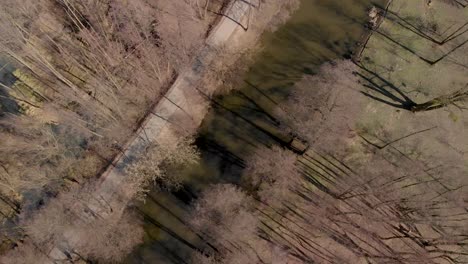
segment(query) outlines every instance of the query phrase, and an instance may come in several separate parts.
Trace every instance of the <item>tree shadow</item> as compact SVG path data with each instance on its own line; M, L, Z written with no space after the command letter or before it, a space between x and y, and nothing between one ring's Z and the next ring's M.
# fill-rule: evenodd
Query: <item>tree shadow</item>
M145 222L150 224L162 231L168 234L168 235L189 248L193 250L200 250L198 247L191 242L187 240L183 237L178 234L169 227L166 226L147 213L137 207L135 207L136 212L142 216Z
M468 39L457 45L443 55L437 59L433 60L427 58L419 54L418 52L394 39L387 34L384 33L378 30L374 31L374 32L380 35L389 41L404 49L404 50L409 52L424 62L430 65L434 65L441 61L454 52L465 45L467 42L468 44Z
M197 138L197 144L199 148L212 154L220 158L224 162L228 163L228 164L237 166L245 169L246 165L243 159L218 142L206 136L201 136ZM239 135L233 135L231 136L236 137L242 140Z
M4 113L19 113L20 108L16 101L9 93L7 89L13 85L18 79L13 75L14 67L7 62L5 62L0 57L0 64L2 65L0 68L0 117Z
M468 22L466 22L462 25L458 27L451 33L441 40L437 39L430 35L425 32L417 25L402 17L395 12L390 10L386 10L387 16L384 18L389 20L394 23L396 23L406 29L427 40L431 41L431 42L441 46L461 36L468 31ZM384 7L378 4L373 4L382 10ZM447 29L448 31L452 26Z
M0 87L0 116L1 116L5 113L18 113L20 109L17 103L9 94L4 88Z
M404 19L400 17L395 13L391 14L395 17L389 16L386 18L393 22L421 37L431 42L440 46L442 46L454 40L468 32L468 27L466 27L468 24L468 22L467 22L460 26L450 34L443 39L439 40L424 32L420 29L408 22Z
M451 1L457 5L455 6L462 8L466 8L468 5L468 0L453 0Z
M417 104L395 85L377 73L361 65L355 64L360 68L369 74L371 76L366 76L360 73L355 73L368 83L363 85L365 87L376 93L378 96L372 94L368 92L362 91L360 92L365 96L377 101L388 105L397 108L406 110L411 111Z
M447 36L441 40L434 37L425 32L420 26L413 23L406 18L401 17L401 16L378 3L372 3L378 8L385 11L384 19L387 19L394 23L396 23L405 29L410 31L420 37L440 46L442 46L447 43L458 38L468 32L468 22L466 22L454 30ZM384 32L381 30L377 29L372 32L380 35L387 40L392 43L409 52L417 57L421 60L430 65L434 65L450 55L457 50L465 45L468 41L467 39L456 45L443 55L436 59L430 59L418 53L415 49L411 48L397 40L391 37L389 33ZM454 25L453 23L443 34L450 30ZM433 33L437 33L434 30Z
M240 22L239 19L232 16L232 17L227 14L230 10L228 10L222 13L210 10L210 12L220 16L225 17L233 22L239 26L245 31L247 31L249 27L249 23L251 22L247 22L247 25L243 25L241 20ZM242 0L235 0L243 3L249 6L249 19L250 21L250 16L251 8L259 9L260 7L260 3L256 3L258 4L256 5L250 2L252 1Z

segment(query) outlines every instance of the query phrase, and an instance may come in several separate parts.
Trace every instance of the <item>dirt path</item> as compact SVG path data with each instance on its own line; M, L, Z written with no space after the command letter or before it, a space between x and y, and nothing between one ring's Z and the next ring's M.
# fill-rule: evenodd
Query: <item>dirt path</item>
M206 45L200 52L193 66L186 71L180 74L172 86L146 119L139 130L127 143L122 154L117 156L102 176L100 184L95 196L106 203L96 201L94 205L90 203L89 208L103 216L109 215L108 207L102 204L122 204L122 199L129 199L124 195L126 187L122 184L125 176L124 170L130 161L137 159L145 148L151 142L170 140L173 134L170 123L175 123L184 130L192 131L198 128L208 110L209 102L195 89L205 68L215 59L213 51L222 46L229 45L229 41L235 38L241 38L245 31L241 25L245 25L249 13L250 3L257 0L235 0L225 12L224 16L215 27L206 41ZM50 251L49 256L56 260L66 260L67 258L58 245ZM73 237L72 233L63 235L67 237ZM115 207L112 213L115 217Z

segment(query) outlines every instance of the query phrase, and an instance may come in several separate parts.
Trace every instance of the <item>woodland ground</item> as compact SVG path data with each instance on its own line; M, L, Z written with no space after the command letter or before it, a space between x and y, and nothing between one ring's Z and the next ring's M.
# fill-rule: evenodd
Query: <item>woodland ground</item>
M453 102L449 100L451 94L466 90L468 83L468 30L467 25L468 9L456 1L415 1L393 0L385 14L383 5L380 13L387 15L379 28L374 29L359 62L337 61L325 66L317 76L307 77L297 85L286 108L286 118L294 131L309 141L310 150L298 159L306 180L293 190L286 199L275 202L276 209L267 208L266 221L272 241L281 241L301 257L324 263L467 263L465 234L468 224L466 212L467 204L468 143L467 138L468 117L465 101ZM438 108L428 108L423 111L416 110L415 106L435 99L441 102ZM284 185L280 190L291 188L289 184ZM273 200L281 196L269 195ZM289 177L289 173L284 173L281 177Z
M456 185L466 180L464 176L468 171L468 141L467 137L468 113L461 105L451 104L444 108L429 111L414 113L405 109L412 102L421 103L436 97L452 93L465 87L468 83L468 45L467 24L468 8L459 8L434 0L430 6L424 1L395 1L391 4L385 20L371 38L363 54L361 64L361 74L365 77L362 82L366 99L362 107L363 111L356 124L361 134L368 136L370 141L381 146L397 140L381 150L384 151L396 150L409 158L421 161L430 168L441 166L454 166L461 170L450 179L445 179Z
M379 177L388 179L382 186L393 185L390 189L376 188L370 192L383 192L379 195L381 203L388 204L395 199L400 201L398 207L404 217L403 223L410 223L410 235L402 235L403 238L382 240L396 252L411 252L411 248L417 248L418 239L424 238L431 242L420 246L432 254L429 260L438 263L464 263L466 248L463 243L438 245L435 241L448 232L453 239L468 226L468 218L465 216L468 176L468 113L463 103L448 103L443 107L433 110L418 112L410 111L414 104L421 103L465 89L468 84L468 38L467 29L468 8L442 1L414 1L394 0L390 5L384 21L371 37L357 66L360 85L338 96L334 104L345 118L348 127L353 128L350 136L345 141L348 150L343 162L352 168L373 167ZM375 204L370 199L364 203L372 205L365 223L358 217L355 221L369 230L374 230L381 237L399 236L381 227L374 226L370 211L378 210L379 203ZM372 164L376 155L411 177L397 176L378 163ZM436 251L444 249L448 252L462 252L454 259L445 259ZM356 240L358 245L372 246L372 239L367 238L361 241ZM431 216L425 214L437 204L444 204ZM446 229L443 233L434 226L442 226ZM359 194L361 186L355 185L355 191ZM368 182L386 180L371 178ZM451 201L461 207L450 207ZM437 200L448 193L454 194ZM415 220L423 215L424 221ZM392 218L393 213L385 212ZM342 147L335 145L335 150ZM411 262L408 258L404 263Z

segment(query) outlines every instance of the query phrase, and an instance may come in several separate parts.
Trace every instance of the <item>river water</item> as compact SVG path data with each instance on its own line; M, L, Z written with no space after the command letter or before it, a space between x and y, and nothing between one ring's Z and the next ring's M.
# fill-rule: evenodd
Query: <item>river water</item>
M145 203L138 205L138 209L146 215L143 222L146 232L145 243L135 250L124 263L191 263L188 259L194 248L203 248L207 245L185 224L191 201L201 189L207 188L210 184L232 182L243 184L241 175L245 162L258 146L275 144L288 139L281 136L273 117L276 104L284 100L293 84L305 74L314 74L320 65L327 61L349 57L364 32L364 25L367 20L367 10L375 3L382 5L385 0L303 0L300 8L286 24L273 33L267 33L263 38L264 49L256 58L255 63L247 73L241 86L227 95L219 96L215 99L217 103L207 115L200 129L196 143L202 152L200 164L184 170L183 174L188 185L176 193L156 191L152 192Z

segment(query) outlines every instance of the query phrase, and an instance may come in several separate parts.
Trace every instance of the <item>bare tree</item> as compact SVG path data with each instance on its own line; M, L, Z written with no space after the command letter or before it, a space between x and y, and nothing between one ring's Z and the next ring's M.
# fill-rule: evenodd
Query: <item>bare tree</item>
M3 0L0 18L0 50L16 68L13 74L17 80L12 86L2 84L2 88L19 103L19 112L3 116L0 126L0 133L4 139L0 144L0 152L3 158L0 170L0 190L2 194L20 202L25 191L38 191L47 186L55 188L67 180L82 182L82 177L94 176L117 154L128 137L166 90L175 76L187 66L197 50L203 43L210 19L202 19L196 16L197 9L187 1L131 1L61 0L21 1Z
M191 5L195 7L196 7L197 13L199 18L206 19L210 13L220 14L216 11L218 10L223 11L223 8L229 4L231 2L228 0L190 0Z
M464 263L466 246L461 235L466 229L462 223L466 218L466 201L459 200L466 191L465 186L451 188L444 184L443 171L427 173L424 164L406 159L399 154L370 152L360 154L370 158L353 160L353 166L327 156L322 156L317 153L308 153L298 165L304 166L304 182L291 190L291 196L279 203L260 207L266 227L265 231L273 242L287 246L295 256L306 263L312 261L328 263L388 260L397 263L419 262L436 263L442 259L449 259L455 263ZM442 244L447 245L447 249L442 248Z
M170 142L153 143L149 145L143 156L137 161L129 166L126 170L128 175L126 179L128 184L127 189L133 194L129 195L143 200L149 190L155 187L166 189L176 189L180 188L183 180L181 174L178 170L186 166L197 163L199 158L199 152L193 144L193 139L187 138L174 142Z
M193 58L194 52L200 48L204 42L204 36L206 32L207 25L207 21L199 18L197 15L197 11L186 1L174 1L162 0L159 4L164 11L157 14L159 19L156 25L156 29L161 40L161 46L163 49L165 55L177 71L184 69Z
M143 242L143 238L144 232L137 218L128 213L124 213L121 218L113 219L112 217L95 221L88 226L80 228L77 232L72 242L73 251L77 252L88 259L102 260L108 262L121 262L127 255L131 253L135 246Z
M223 94L242 86L245 75L248 70L248 66L252 64L256 53L261 49L258 45L254 44L254 46L248 48L230 47L226 46L222 47L216 47L215 53L216 57L208 66L203 74L202 84L199 85L203 91L212 91ZM208 97L212 95L211 93L207 93ZM212 89L213 85L216 89Z
M452 105L462 110L466 110L468 108L464 105L468 98L468 84L465 87L454 92L450 94L437 97L430 100L426 102L420 103L414 103L410 110L413 112L420 112L433 110L441 108Z
M301 180L301 176L296 164L296 155L288 150L275 146L271 148L263 147L257 150L254 156L249 160L248 165L245 171L245 175L251 180L255 189L259 188L259 195L264 201L273 202L276 200L280 200L285 199L289 193Z
M95 195L95 185L87 185L83 187L77 187L52 199L42 208L31 217L24 213L23 222L27 234L32 241L42 249L47 249L53 246L59 246L69 256L75 255L85 259L96 259L114 262L119 261L131 252L135 246L142 242L142 238L144 233L139 220L128 211L123 211L126 204L112 204Z
M305 76L302 81L298 82L293 88L286 104L282 107L278 109L277 114L282 121L286 124L285 129L288 130L302 138L306 139L309 144L317 148L330 149L330 145L338 145L336 141L347 137L354 132L354 121L361 111L360 106L361 98L358 93L359 84L358 78L354 73L356 66L350 61L344 61L336 61L322 65L318 74L311 76Z
M64 161L60 164L64 167L56 169L55 173L48 173L53 169L54 165L63 161L69 152L62 140L61 136L56 134L51 126L46 124L37 122L28 116L19 117L3 118L0 123L3 129L0 132L4 140L0 149L3 158L1 164L0 178L2 193L6 194L14 199L21 200L22 193L29 190L39 190L49 183L55 181L60 181L68 167Z
M215 185L204 191L194 206L191 221L192 226L198 231L212 241L219 252L223 263L235 263L234 260L240 260L239 257L248 262L254 262L258 261L257 249L252 246L257 239L257 232L258 220L252 210L252 200L238 188L229 184Z

